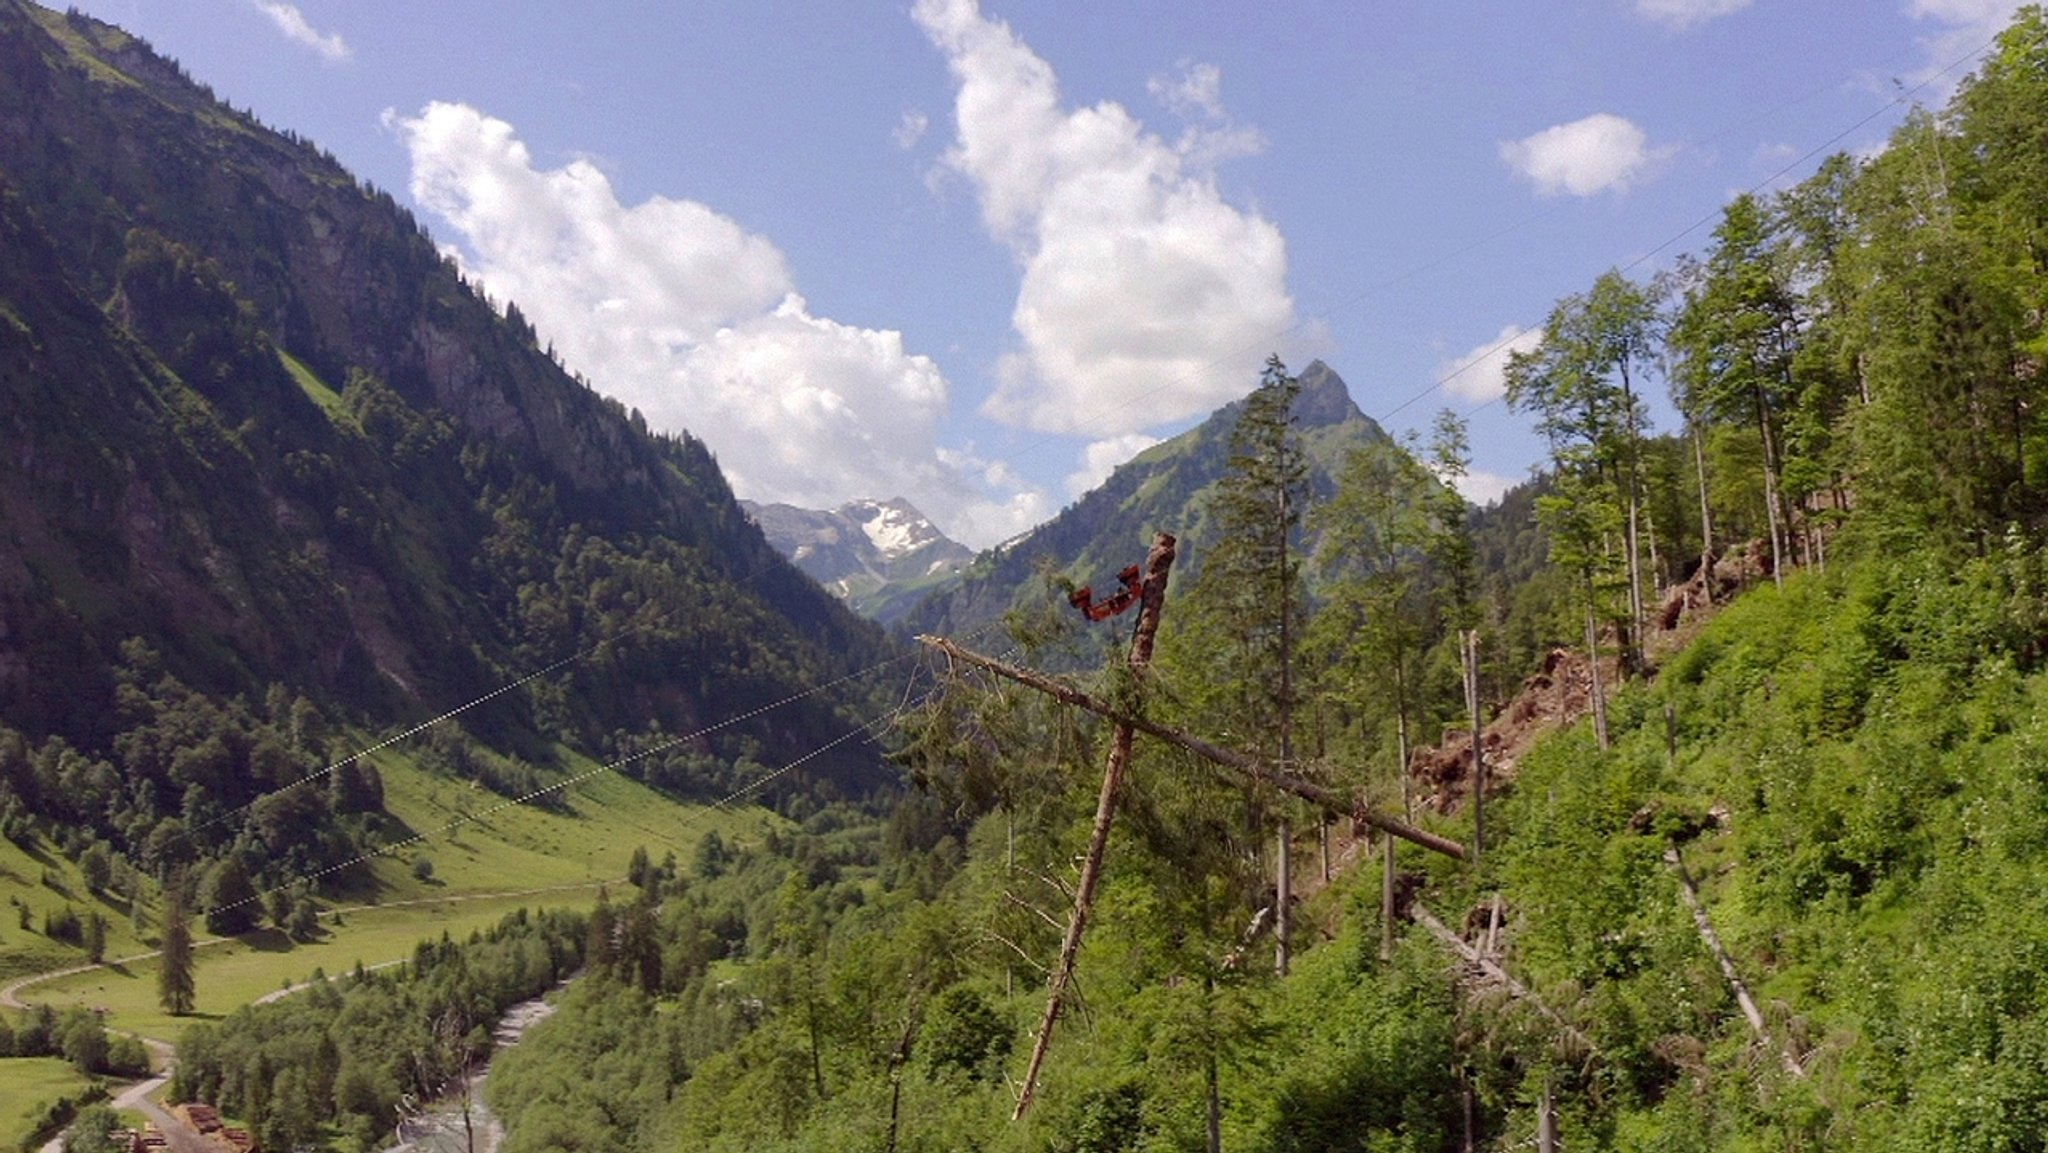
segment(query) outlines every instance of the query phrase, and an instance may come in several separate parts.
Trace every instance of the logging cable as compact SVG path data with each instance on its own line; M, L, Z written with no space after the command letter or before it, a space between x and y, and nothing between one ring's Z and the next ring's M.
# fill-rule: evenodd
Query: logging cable
M393 854L517 806L523 806L603 774L617 772L633 762L694 740L732 725L751 720L900 663L915 662L922 654L912 650L741 714L610 761L515 797L505 798L477 812L460 815L442 825L359 854L347 860L295 877L220 908L238 908L266 897ZM909 700L915 692L917 668L913 667L906 683L903 700L895 706L714 801L704 811L720 810L792 771L855 739L872 739L903 716L930 700L936 689L927 690L914 704ZM989 623L969 636L980 636L1001 626Z
M357 759L390 748L524 686L593 657L610 645L615 645L645 631L669 622L679 610L679 606L658 608L645 619L634 622L613 635L596 640L585 647L542 668L504 684L392 736L338 758L319 769L262 792L247 801L180 833L189 842L202 832L247 813L263 801L325 779ZM749 573L730 578L734 588L748 589L776 572L772 560ZM759 714L759 710L744 717L731 719L680 739L692 739ZM876 664L828 683L834 685L849 681L881 665ZM794 570L793 562L782 562Z

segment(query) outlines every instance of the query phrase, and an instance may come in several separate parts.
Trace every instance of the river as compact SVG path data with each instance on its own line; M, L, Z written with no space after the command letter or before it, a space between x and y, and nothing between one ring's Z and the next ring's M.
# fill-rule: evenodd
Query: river
M400 1124L396 1136L398 1143L384 1146L385 1153L495 1153L504 1136L503 1126L484 1102L484 1089L489 1071L489 1061L469 1079L467 1095L470 1104L466 1123L460 1097L437 1100ZM508 1009L493 1030L494 1055L518 1043L527 1029L550 1016L556 1007L544 997L521 1002Z

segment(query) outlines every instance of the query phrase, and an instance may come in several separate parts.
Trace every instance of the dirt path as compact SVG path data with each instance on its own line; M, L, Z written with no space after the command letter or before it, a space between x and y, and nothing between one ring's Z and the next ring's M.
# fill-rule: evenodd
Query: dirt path
M266 1005L310 988L316 984L326 983L346 974L335 974L323 978L319 981L309 980L293 984L265 994L250 1002L253 1005ZM375 972L405 963L405 957L362 967L364 972Z

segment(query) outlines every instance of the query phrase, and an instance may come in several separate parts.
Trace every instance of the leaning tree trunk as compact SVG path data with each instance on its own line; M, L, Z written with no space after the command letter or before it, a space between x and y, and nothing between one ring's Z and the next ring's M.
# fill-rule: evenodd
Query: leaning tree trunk
M1123 778L1131 756L1136 729L1130 721L1119 721L1114 725L1112 742L1099 795L1098 809L1057 967L1051 977L1047 1003L1012 1120L1019 1119L1029 1108L1057 1020L1060 1016L1092 905ZM1175 557L1176 539L1169 534L1159 533L1148 557L1138 620L1126 666L1140 678L1148 666L1161 613L1169 573Z

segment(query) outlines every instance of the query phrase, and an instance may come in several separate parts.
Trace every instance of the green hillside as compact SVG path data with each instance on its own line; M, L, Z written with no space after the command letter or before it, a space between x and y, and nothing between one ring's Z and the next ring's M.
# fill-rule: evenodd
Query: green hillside
M233 943L201 944L174 1095L211 1099L279 1148L373 1149L414 1100L464 1085L505 1006L557 988L558 1011L493 1062L484 1095L509 1128L503 1150L1490 1151L2041 1153L2048 1145L2048 884L2048 12L2028 7L1944 109L1911 115L1880 155L1835 158L1797 187L1730 199L1704 247L1652 283L1613 270L1556 302L1539 343L1506 362L1507 402L1546 437L1546 474L1477 518L1440 483L1463 456L1451 421L1425 464L1388 441L1320 362L1293 381L1276 360L1248 400L1131 462L1072 509L912 616L911 629L974 636L1013 608L1050 606L1040 561L1101 591L1163 529L1183 539L1163 595L1076 656L1019 613L1010 660L1067 669L1045 693L958 654L919 666L774 557L694 440L656 437L560 372L516 312L478 299L389 200L227 109L116 29L0 0L0 416L18 467L0 480L0 891L0 969L41 970L100 949L119 963L28 990L158 1032L176 1026L144 957L174 896ZM1158 643L1144 669L1098 656L1129 635ZM1650 388L1669 388L1685 427L1651 428ZM54 1013L6 1036L48 1056ZM888 716L890 759L849 737ZM456 723L419 723L506 685ZM258 1004L316 969L337 979ZM76 1008L66 1035L103 1036Z
M882 636L785 563L741 512L705 446L689 436L662 436L561 369L512 304L484 301L389 195L361 185L317 149L227 108L142 43L88 16L0 2L0 374L0 415L11 463L0 475L0 831L76 859L95 852L154 882L230 860L264 887L318 874L330 890L374 879L345 863L393 835L368 762L344 764L358 738L455 714L405 743L420 765L501 798L529 794L599 757L673 794L713 798L760 781L767 801L867 796L894 788L895 774L867 743L842 741L890 691L855 674L895 655ZM802 768L769 780L770 768L800 758Z

